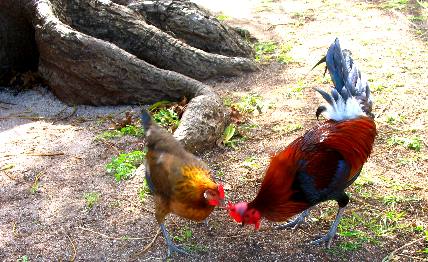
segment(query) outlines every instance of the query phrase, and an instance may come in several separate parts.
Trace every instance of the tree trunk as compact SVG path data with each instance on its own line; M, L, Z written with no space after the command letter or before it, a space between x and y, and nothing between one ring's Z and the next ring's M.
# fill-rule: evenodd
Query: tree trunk
M173 35L164 32L146 21L153 23L157 13L148 8L146 3L138 2L127 6L103 0L0 0L0 30L2 44L0 51L0 69L3 74L8 70L21 70L38 68L38 72L47 83L56 96L68 104L85 104L102 105L152 103L163 99L176 100L183 96L192 99L175 135L183 141L189 149L198 150L210 143L214 143L224 127L224 116L222 104L219 98L210 87L196 80L219 76L231 76L258 69L251 59L240 57L232 57L207 52L189 45L198 43L203 46L203 40L193 41L182 32L189 32L191 26L188 14L204 14L203 10L185 1L170 1L168 6L155 2L157 6L172 7L171 18L167 21L188 21L186 29L179 31L180 26L168 23L168 28L173 28ZM236 32L222 25L207 13L208 20L216 23L212 28L218 27L217 39L213 36L214 28L209 34L211 38L206 38L205 43L216 41L222 43L224 37L232 39L219 46L217 53L251 56L249 45L242 38L240 43ZM183 4L194 10L180 13L177 8ZM190 44L187 44L173 37L174 34ZM207 51L215 50L207 44ZM183 20L173 17L188 17Z

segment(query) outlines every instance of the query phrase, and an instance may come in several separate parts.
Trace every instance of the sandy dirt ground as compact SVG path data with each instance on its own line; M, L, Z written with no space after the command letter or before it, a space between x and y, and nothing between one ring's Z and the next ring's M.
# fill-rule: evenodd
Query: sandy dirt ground
M322 76L322 67L309 71L336 37L346 40L356 62L369 80L372 90L378 133L373 152L360 177L348 191L351 201L339 228L339 234L331 249L307 244L327 231L337 211L336 203L324 203L315 209L307 223L297 230L277 231L272 227L276 224L264 220L258 233L249 227L243 228L231 221L223 210L215 210L209 218L209 225L192 222L173 216L168 217L167 226L177 243L189 250L193 256L175 255L171 260L180 261L383 261L423 261L428 259L428 242L424 235L428 229L428 95L428 51L426 27L427 8L426 1L344 1L334 0L294 1L290 0L274 1L265 0L207 1L197 1L222 17L228 23L248 29L261 41L273 41L289 46L290 63L282 64L275 61L261 67L261 71L239 77L208 81L226 101L237 101L244 95L259 95L268 106L261 114L250 115L248 123L238 128L247 139L238 143L236 148L216 148L200 155L225 183L227 198L233 202L252 199L256 194L271 155L316 124L315 111L322 99L313 91L314 86L326 89L330 86L328 78ZM0 88L0 261L141 261L155 261L164 259L167 247L161 235L145 253L140 252L155 236L159 229L154 218L152 196L139 199L138 192L144 177L138 176L119 182L106 172L105 165L120 153L144 148L143 139L129 136L113 139L96 139L100 134L109 128L108 117L119 118L127 111L139 112L136 106L99 107L83 106L71 107L60 102L44 86L18 93ZM100 197L92 208L88 208L84 195L91 192L98 193Z

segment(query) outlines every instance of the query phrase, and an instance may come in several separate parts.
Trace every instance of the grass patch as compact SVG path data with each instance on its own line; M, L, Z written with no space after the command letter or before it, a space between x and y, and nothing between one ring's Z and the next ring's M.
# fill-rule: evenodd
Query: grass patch
M242 134L242 133L238 131L238 127L234 124L232 123L226 127L223 133L222 140L222 144L226 146L231 148L236 149L238 144L243 141L247 140L247 137Z
M118 156L113 158L111 162L106 165L107 172L114 175L117 181L125 180L130 178L134 173L138 166L143 162L146 152L137 150L129 153L123 153Z
M34 180L30 188L30 193L33 194L37 193L37 192L39 188L39 181L41 177L43 174L43 172L41 172L36 175Z
M259 42L254 45L255 53L255 61L262 63L267 63L272 61L276 61L283 64L288 64L294 62L293 58L290 54L291 48L292 50L292 45L288 43L282 43L278 44L271 41L265 42Z
M156 122L161 126L165 127L166 128L171 132L175 130L179 125L180 121L178 116L176 112L173 110L169 108L162 108L153 114L153 118L155 122Z
M179 234L173 237L174 241L181 242L181 243L188 242L191 238L193 234L191 230L191 229L187 228L182 228L179 233Z
M416 136L410 138L395 136L388 138L387 142L389 146L393 146L398 145L404 146L405 148L419 152L421 150L422 146L422 139Z
M86 207L90 209L97 203L98 203L101 195L99 192L88 192L84 194L85 204L86 202Z
M144 202L147 195L148 194L150 193L150 190L147 183L146 179L143 180L143 184L138 190L138 196L141 202Z
M241 97L239 101L235 103L231 103L231 106L237 109L240 113L244 114L248 114L252 113L257 112L260 114L267 108L271 108L271 104L265 101L264 101L262 97L258 95L254 94L250 94L242 97Z
M111 130L105 131L100 134L96 137L97 140L102 139L106 139L106 140L118 138L128 135L137 137L141 137L144 136L144 132L143 128L135 126L136 125L128 125L118 130Z
M222 13L218 15L217 14L216 19L220 21L224 21L230 19L230 17Z
M407 4L408 4L409 0L390 0L388 1L382 5L383 8L390 9L396 9L401 10L405 8L406 8Z
M290 123L292 124L281 125L277 125L272 128L274 130L272 131L283 133L291 133L300 130L304 129L303 128L303 126L299 123Z
M259 168L260 166L260 165L257 161L255 157L248 157L250 158L246 158L241 165L243 167L249 170L253 170Z

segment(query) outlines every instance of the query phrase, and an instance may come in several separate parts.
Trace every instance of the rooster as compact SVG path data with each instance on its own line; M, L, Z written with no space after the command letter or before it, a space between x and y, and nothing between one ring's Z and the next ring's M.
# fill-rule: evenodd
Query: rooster
M160 226L168 247L168 258L174 252L187 254L185 251L175 245L172 241L164 225L165 218L169 213L173 213L181 217L196 221L202 221L212 212L215 206L221 205L224 201L224 190L222 184L217 184L210 179L210 171L207 166L193 155L185 150L181 144L168 132L157 125L152 119L149 113L144 108L141 115L142 123L145 133L147 150L145 168L145 175L148 187L154 196L155 208L155 217Z
M258 193L253 201L234 204L228 203L229 215L237 222L244 224L253 224L257 230L260 226L260 221L262 217L275 222L284 221L293 216L300 214L294 221L278 226L278 230L290 227L296 228L303 223L311 208L324 201L333 200L337 201L339 208L335 219L326 235L310 243L317 244L325 243L329 248L336 233L339 222L349 201L345 191L358 177L364 164L370 155L376 134L376 128L371 111L372 105L368 83L362 78L359 70L351 57L350 51L341 49L338 38L329 48L325 57L318 62L316 66L325 61L334 84L331 93L316 89L328 103L319 107L316 111L317 118L322 114L327 120L311 129L288 145L284 150L272 158Z

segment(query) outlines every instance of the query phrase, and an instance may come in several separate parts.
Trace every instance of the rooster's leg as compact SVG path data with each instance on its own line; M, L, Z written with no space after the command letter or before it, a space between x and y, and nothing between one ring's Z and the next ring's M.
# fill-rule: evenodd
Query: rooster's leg
M181 253L186 255L190 255L188 253L174 244L171 239L164 225L165 224L160 224L161 229L164 236L166 242L168 246L168 251L167 256L170 257L174 252Z
M276 229L282 230L281 229L291 228L294 230L298 228L299 226L305 222L305 218L309 215L309 213L312 208L310 207L298 215L293 221L277 226Z
M335 220L331 226L327 234L323 237L316 240L309 242L312 244L317 244L326 243L327 248L330 248L330 246L335 235L341 218L343 215L345 208L346 207L344 207L339 208L339 209Z

